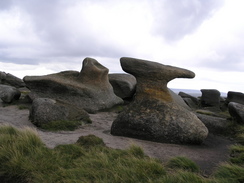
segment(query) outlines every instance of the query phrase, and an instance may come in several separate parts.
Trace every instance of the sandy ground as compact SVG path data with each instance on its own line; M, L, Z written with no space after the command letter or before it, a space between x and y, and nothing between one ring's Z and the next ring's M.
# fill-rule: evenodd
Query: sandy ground
M145 153L150 156L157 158L165 162L170 158L176 156L184 156L189 158L196 162L200 167L204 175L208 175L216 168L219 163L228 160L229 156L229 152L228 148L233 142L223 137L217 136L210 134L203 144L195 146L159 143L135 139L125 137L113 136L110 133L110 128L113 121L116 118L117 114L112 112L102 112L95 114L90 114L90 117L93 123L80 128L74 131L64 132L66 131L54 132L48 132L37 129L32 123L28 120L29 110L19 110L15 105L3 107L0 101L0 124L9 124L19 128L28 127L35 128L43 141L48 147L52 148L60 144L66 144L75 143L80 136L84 136L89 134L93 134L103 139L107 146L112 148L123 149L127 148L132 144L138 145L143 148Z

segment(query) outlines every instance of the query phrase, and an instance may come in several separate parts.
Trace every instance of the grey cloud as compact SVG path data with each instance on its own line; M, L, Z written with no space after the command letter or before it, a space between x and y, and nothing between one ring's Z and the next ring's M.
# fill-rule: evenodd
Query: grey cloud
M1 0L0 3L0 10L8 10L12 5L12 0Z
M191 33L197 29L201 25L205 19L209 18L223 3L225 1L219 0L182 0L180 1L172 0L170 1L160 1L163 3L158 4L154 12L155 22L155 28L154 32L159 35L164 37L167 41L173 41L178 40L182 38L186 35Z
M45 43L46 47L42 47L43 52L43 56L87 56L91 55L94 56L119 57L125 53L126 51L118 47L108 40L104 40L107 42L99 42L96 38L104 36L99 34L99 30L94 33L90 33L89 27L86 23L83 17L72 17L72 20L65 16L65 12L69 7L74 6L76 2L89 2L89 0L80 1L72 0L68 1L58 0L47 1L49 0L40 1L26 0L19 1L15 0L15 5L17 5L27 13L31 19L32 25L39 39ZM79 31L79 35L76 35L76 31ZM82 25L83 29L81 31L80 28ZM68 26L72 24L73 28ZM76 25L77 21L79 23ZM78 30L73 30L77 28Z

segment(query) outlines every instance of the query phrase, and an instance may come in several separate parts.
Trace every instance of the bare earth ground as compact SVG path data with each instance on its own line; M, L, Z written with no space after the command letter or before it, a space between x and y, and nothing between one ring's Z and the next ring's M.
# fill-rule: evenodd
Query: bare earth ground
M90 114L90 117L93 123L80 128L74 131L64 132L66 131L54 132L48 132L37 129L32 123L28 120L29 110L20 110L14 105L3 107L3 106L0 100L0 124L9 124L19 128L28 127L35 128L43 141L48 147L52 148L60 144L66 144L75 143L80 136L84 136L86 135L93 134L103 139L107 146L112 148L123 149L127 148L132 144L138 145L143 148L145 153L151 157L157 158L165 162L172 157L179 156L184 156L189 158L197 163L200 167L204 175L209 175L217 165L221 162L227 161L229 157L229 152L228 147L235 142L233 142L224 137L216 136L210 134L203 144L195 146L187 145L179 145L173 144L159 143L135 139L125 137L115 136L110 135L110 128L113 121L116 118L117 114L113 112L102 112L95 114Z

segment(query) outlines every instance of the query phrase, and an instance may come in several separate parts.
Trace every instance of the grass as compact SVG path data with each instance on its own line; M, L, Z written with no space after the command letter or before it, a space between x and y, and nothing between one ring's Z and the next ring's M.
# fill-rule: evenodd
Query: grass
M180 169L192 172L199 172L200 168L191 160L185 157L175 157L171 159L170 159L168 163L167 162L167 167L171 168L172 169Z
M40 128L50 131L61 131L59 130L68 131L73 131L81 126L86 123L90 123L90 121L76 121L62 120L58 120L56 121L52 121L48 123L42 124L41 123Z
M194 162L187 158L183 157L175 157L171 159L164 165L159 160L146 156L143 150L139 146L131 145L128 149L123 150L108 148L101 139L93 135L83 136L78 139L76 143L65 145L60 145L52 149L47 148L39 138L37 132L29 128L23 129L19 129L9 126L0 126L0 182L41 183L65 182L66 183L77 182L88 183L92 182L97 183L128 183L132 182L149 183L240 183L244 182L244 166L243 161L233 162L225 163L219 166L211 177L205 178L202 176L198 166ZM238 157L236 155L244 152L244 147L240 145L231 146L231 153Z

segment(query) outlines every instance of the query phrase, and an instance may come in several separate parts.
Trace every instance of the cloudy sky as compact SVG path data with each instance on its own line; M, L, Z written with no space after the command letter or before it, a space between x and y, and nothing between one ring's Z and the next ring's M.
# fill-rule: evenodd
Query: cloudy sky
M198 89L217 89L222 92L235 91L244 92L244 18L244 0L0 0L0 71L13 74L21 78L27 75L41 75L68 70L75 70L80 71L82 62L85 57L91 57L96 59L113 73L123 72L120 66L119 59L124 56L150 60L169 65L185 68L195 72L196 76L194 79L176 79L169 83L168 87L175 88Z

